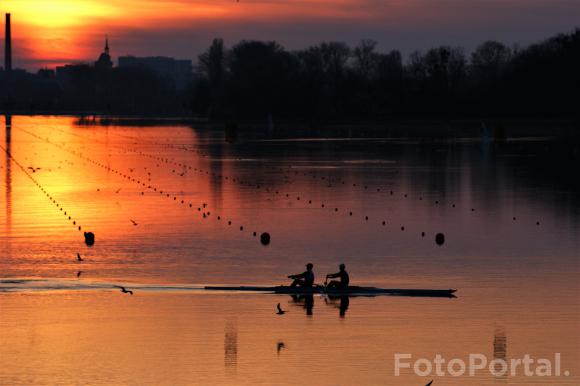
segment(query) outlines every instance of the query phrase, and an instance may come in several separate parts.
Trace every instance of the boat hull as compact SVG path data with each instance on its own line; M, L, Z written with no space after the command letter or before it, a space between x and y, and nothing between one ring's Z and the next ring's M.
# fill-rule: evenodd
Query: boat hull
M347 289L338 289L334 288L330 289L321 286L317 286L308 288L300 287L278 286L271 287L253 286L205 286L204 290L223 291L255 292L296 295L325 294L331 296L377 296L381 295L392 296L431 297L441 297L454 298L456 290L450 289L446 290L428 289L387 289L372 287L365 287L351 286Z

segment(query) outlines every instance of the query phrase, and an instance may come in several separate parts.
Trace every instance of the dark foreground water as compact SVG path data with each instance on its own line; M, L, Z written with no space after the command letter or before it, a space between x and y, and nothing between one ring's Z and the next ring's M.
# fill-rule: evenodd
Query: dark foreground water
M235 143L225 142L223 133L182 126L79 126L74 118L16 117L2 127L0 211L0 384L185 385L201 384L292 385L423 385L435 378L433 385L535 384L572 385L580 383L580 211L577 144L548 137L509 138L500 144L469 138L430 140L395 138L292 138L287 132L241 138ZM327 298L235 293L208 293L200 288L206 284L238 284L265 285L285 283L287 274L301 272L306 262L314 262L318 283L344 261L355 284L395 288L457 288L457 299L384 297ZM429 374L425 362L412 371L415 359L433 359L437 356L469 362L470 354L484 355L486 361L547 357L553 365L550 374L531 365L533 376L525 376L523 367L501 376L484 369L454 377L444 364L445 375ZM396 354L411 354L410 367L395 373ZM97 235L94 247L84 245L84 231ZM120 284L136 291L131 297L112 287ZM263 231L272 235L268 247L259 242ZM274 313L277 302L289 312L281 317ZM434 234L444 233L445 244L437 246Z

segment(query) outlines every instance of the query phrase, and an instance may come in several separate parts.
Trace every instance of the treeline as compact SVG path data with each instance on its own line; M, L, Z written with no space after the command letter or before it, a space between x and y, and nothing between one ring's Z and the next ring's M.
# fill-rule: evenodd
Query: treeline
M363 40L354 48L340 42L326 42L298 51L288 51L276 42L243 41L227 50L222 39L215 39L206 52L199 56L199 64L203 76L192 85L192 108L195 113L215 119L265 119L269 116L280 119L325 120L373 120L394 117L423 117L540 116L577 117L580 64L580 29L568 34L561 34L521 50L495 41L483 42L468 56L462 48L445 46L433 48L424 53L414 52L405 60L399 51L378 52L375 41Z
M354 47L338 42L326 42L297 51L289 51L275 42L243 41L227 49L222 40L216 39L199 58L200 73L188 88L178 88L170 81L141 68L122 68L104 69L89 65L73 65L59 71L41 70L35 75L22 71L0 72L0 111L5 112L79 112L112 114L189 115L220 121L258 120L266 123L270 116L276 123L282 120L310 122L348 120L354 122L399 118L435 118L540 116L577 119L580 58L580 29L568 34L561 34L523 49L517 49L495 41L484 42L468 56L461 48L445 46L433 48L424 53L416 52L404 59L399 51L379 52L375 41L364 40Z

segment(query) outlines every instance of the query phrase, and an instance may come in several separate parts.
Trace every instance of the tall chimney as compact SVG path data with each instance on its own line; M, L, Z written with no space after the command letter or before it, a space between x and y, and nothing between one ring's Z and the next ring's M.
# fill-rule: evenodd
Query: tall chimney
M5 30L5 71L9 73L12 69L12 61L11 38L11 28L10 13L6 13Z

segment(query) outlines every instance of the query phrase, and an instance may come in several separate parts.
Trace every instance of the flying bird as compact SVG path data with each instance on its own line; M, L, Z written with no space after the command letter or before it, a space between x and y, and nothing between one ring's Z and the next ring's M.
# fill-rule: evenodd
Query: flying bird
M138 224L138 223L131 219L130 218L131 223L135 226L139 225Z
M281 341L277 343L277 353L279 354L281 350L285 348L285 346L284 342L281 342Z
M124 293L130 293L128 294L133 295L133 291L131 290L127 290L125 287L121 286L115 286L115 288L117 288L121 289L121 292Z
M79 278L80 278L80 277L83 272L82 271L78 271L76 277Z
M118 194L121 190L121 188L118 189L114 192Z
M80 257L80 253L77 253L77 260L78 262L82 262L83 260L81 256Z
M433 382L433 380L429 382L426 386L430 386Z
M277 313L278 315L282 315L286 313L286 311L281 309L280 303L278 303L277 306Z

